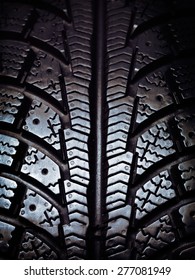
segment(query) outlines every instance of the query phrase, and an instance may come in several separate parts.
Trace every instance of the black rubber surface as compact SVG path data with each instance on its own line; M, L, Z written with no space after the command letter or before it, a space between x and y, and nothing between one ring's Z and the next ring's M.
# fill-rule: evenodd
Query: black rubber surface
M195 2L191 0L98 0L54 0L19 0L15 1L8 0L0 2L0 259L195 259L195 62Z

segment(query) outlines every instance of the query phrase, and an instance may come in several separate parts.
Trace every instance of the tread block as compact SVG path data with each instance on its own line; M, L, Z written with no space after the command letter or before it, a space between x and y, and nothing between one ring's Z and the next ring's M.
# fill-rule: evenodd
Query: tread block
M9 243L12 238L12 232L13 232L15 228L16 227L12 225L5 222L0 221L0 248L1 252L2 252L6 253L4 252L8 251L9 247L10 247Z
M181 207L180 206L179 212L181 216L182 221L184 225L185 231L188 235L193 234L195 233L195 202L191 202L193 203L189 203Z
M153 258L157 252L162 249L169 246L171 243L175 242L176 239L173 227L172 227L170 219L168 215L165 215L151 224L146 227L145 227L137 234L136 239L136 244L135 246L137 250L137 258L140 259L144 259Z
M181 178L182 178L184 183L184 187L187 192L192 191L195 189L195 159L193 159L180 163L178 167L181 173Z
M142 134L138 139L137 145L137 149L136 150L139 156L138 157L138 164L137 173L141 175L144 171L155 163L161 160L167 156L172 154L176 151L175 150L173 146L173 141L171 140L171 136L168 130L167 126L165 122L162 122L151 128Z
M36 51L36 56L31 68L27 76L26 81L26 82L43 90L48 94L55 98L58 101L62 101L62 95L59 78L61 71L59 62L51 55L44 52L40 50Z
M69 164L71 180L73 180L79 183L83 183L81 184L88 185L90 176L89 173L89 166L88 149L87 144L88 140L88 136L78 132L68 129L67 128L64 132L66 144L66 147L68 155L68 160L69 158L68 164ZM75 154L75 158L72 158L73 152L73 150L77 150L78 149L82 159L79 158L77 154ZM82 155L83 152L83 157Z
M44 198L38 194L31 190L27 190L27 192L23 202L23 205L20 212L20 216L23 217L27 219L38 226L44 229L50 233L54 236L58 236L59 232L58 231L58 225L60 224L60 220L58 210L49 202Z
M63 35L64 31L65 31L64 28L63 23L61 18L45 10L36 9L37 17L37 19L34 24L31 31L30 32L29 36L35 38L44 42L53 47L59 51L66 57L69 55L67 52L65 53L64 45L65 43L65 39Z
M195 82L194 78L195 72L195 62L194 58L190 58L190 59L181 60L180 62L174 63L171 67L171 72L173 77L175 77L175 82L177 86L177 89L179 93L182 97L183 99L194 98L194 94Z
M179 128L182 139L185 146L186 147L190 147L195 145L195 114L194 112L189 110L190 111L179 114L175 117L175 119L177 123L178 128Z
M24 162L21 168L21 172L35 179L47 187L53 192L56 194L60 193L59 192L59 179L61 178L60 173L59 166L52 160L41 152L35 149L36 148L29 147L27 154L24 160Z
M63 231L65 239L65 243L67 244L68 248L67 253L69 258L74 258L76 259L86 257L86 251L85 246L86 248L86 243L85 239L88 223L88 219L85 219L85 221L79 221L75 220L71 221L69 225L64 225L63 227Z
M19 141L17 139L6 135L0 134L0 164L11 166L13 162L14 155L16 154L17 150L17 146L19 146Z
M50 107L47 106L43 103L36 100L33 100L30 110L27 116L24 124L23 129L28 131L38 136L43 139L57 150L61 149L60 148L59 131L61 128L61 124L59 115L53 111Z
M14 41L7 41L3 40L5 41L1 41L0 45L1 61L0 75L14 78L18 78L18 77L26 59L30 50L28 44L20 42Z
M0 122L4 122L8 123L13 124L18 114L23 101L24 96L23 95L19 90L14 90L10 88L5 88L1 86L0 89Z
M126 97L119 99L110 101L108 104L109 108L108 115L108 125L107 134L108 132L107 141L107 157L109 158L125 152L127 143L128 133L130 126L132 114L132 101L130 97Z
M115 254L124 251L125 249L126 240L127 232L129 226L129 222L131 215L131 211L132 209L130 205L125 205L127 206L120 207L120 208L109 212L108 217L108 228L106 238L106 249L108 256L108 258L111 258L113 254Z
M176 194L169 176L168 171L164 171L159 174L159 175L154 177L149 181L143 185L143 187L139 189L136 193L135 203L137 208L136 213L136 219L140 219L158 207L158 206L163 204L176 196Z
M77 258L75 259L82 258L86 255L86 234L89 223L88 213L87 200L87 188L83 186L67 180L64 183L65 191L66 195L67 207L69 215L69 224L63 226L63 231L66 245L68 249L67 251L69 258Z
M9 209L12 203L12 198L13 198L15 193L14 193L17 188L17 183L12 180L2 177L0 177L0 208Z
M165 78L166 68L164 70L162 67L161 71L159 68L158 72L153 72L152 74L148 75L139 82L138 88L137 95L139 98L138 111L136 121L138 123L140 123L148 119L151 115L157 113L158 115L158 111L172 104L173 104L173 98L171 90L170 90Z
M56 260L59 258L55 251L51 248L42 240L38 237L31 233L27 231L26 231L23 236L19 252L18 257L18 259L23 260Z

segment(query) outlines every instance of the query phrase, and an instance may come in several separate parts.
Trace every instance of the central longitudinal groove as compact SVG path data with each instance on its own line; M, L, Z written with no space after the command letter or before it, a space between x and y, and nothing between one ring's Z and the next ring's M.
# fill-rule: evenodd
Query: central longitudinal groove
M91 178L91 189L89 193L90 200L94 202L90 205L91 218L91 235L93 246L93 258L97 259L101 259L102 242L103 216L105 202L104 175L104 166L106 150L104 130L105 122L105 106L106 102L105 91L105 64L106 42L105 40L106 36L105 32L106 4L105 0L100 0L98 1L94 1L94 13L95 17L94 22L94 31L92 41L92 71L91 92L90 96L91 102L91 115L92 125L90 145L91 155L90 154L92 175Z

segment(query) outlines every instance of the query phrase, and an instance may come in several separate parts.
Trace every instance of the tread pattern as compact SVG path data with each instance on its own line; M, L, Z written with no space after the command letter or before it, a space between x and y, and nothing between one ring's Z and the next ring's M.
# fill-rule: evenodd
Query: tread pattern
M29 232L25 232L25 233L22 240L21 245L18 256L18 259L23 260L33 260L31 259L40 260L53 260L58 259L58 257L55 251L50 248L44 241L39 238L35 236L31 233Z
M146 215L154 209L160 205L174 198L176 195L175 191L173 187L167 171L163 171L165 172L161 172L158 176L156 176L149 181L141 188L140 187L136 193L135 203L137 208L136 215L136 219L138 220L145 216Z
M155 251L159 251L159 249L162 249L170 244L175 241L175 235L171 225L170 220L168 216L163 216L158 220L154 222L148 226L144 228L137 234L136 239L136 245L138 253L138 257L139 256L143 259L147 258L154 255Z
M2 3L3 16L1 20L1 65L0 69L1 95L0 115L1 127L0 143L1 185L0 205L3 215L12 219L13 212L19 224L6 226L7 232L4 242L9 242L9 250L2 253L7 257L10 253L12 258L27 259L56 259L60 258L71 259L85 259L87 254L86 243L86 234L89 222L87 200L87 194L90 176L89 171L88 139L90 130L89 86L91 75L91 64L90 43L93 26L91 0L81 3L76 0L70 1L28 1L10 1ZM14 242L18 245L13 251ZM12 237L12 227L14 227L14 233Z
M1 207L5 209L10 209L10 208L12 204L12 200L14 196L14 192L16 188L17 190L17 186L16 182L13 181L6 178L0 177L0 184L1 188L0 201Z
M106 88L108 113L107 144L107 152L108 174L106 198L108 215L108 227L105 244L107 259L131 258L140 259L160 258L160 254L166 258L180 258L179 253L171 255L168 247L175 248L185 237L184 228L188 228L184 212L188 211L188 206L182 206L184 199L194 198L193 188L194 144L194 112L189 103L194 101L194 84L194 62L193 53L195 45L195 38L189 26L192 26L194 19L190 12L190 8L195 9L193 4L190 0L183 14L181 11L184 7L181 1L116 1L108 1L107 10L107 84ZM111 224L111 212L113 208L115 226ZM185 161L185 157L191 157L190 161ZM194 231L190 226L189 235ZM171 15L169 8L173 11ZM195 207L192 202L191 207Z
M12 238L12 232L13 232L15 228L14 226L7 223L1 221L0 224L0 237L1 235L0 246L1 252L5 252L9 251L9 247L10 247L9 243Z
M0 259L85 259L99 256L103 259L171 259L195 258L194 234L195 228L195 116L194 108L195 94L195 44L194 25L195 4L193 0L114 0L99 1L91 0L82 1L76 0L3 0L1 4L0 29ZM102 205L97 213L96 205ZM98 132L98 126L104 129ZM102 34L96 35L98 29ZM97 43L102 38L102 44ZM100 44L102 49L97 51ZM101 53L103 57L96 57ZM100 18L99 11L103 13Z

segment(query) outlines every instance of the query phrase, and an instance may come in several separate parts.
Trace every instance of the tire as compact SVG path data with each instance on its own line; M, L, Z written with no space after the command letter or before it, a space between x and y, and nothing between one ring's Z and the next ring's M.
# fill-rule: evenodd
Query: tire
M1 1L0 46L0 202L0 259L195 259L195 111L194 107L195 95L195 36L194 32L195 20L195 3L191 0L131 0L101 0L97 1L61 0L16 0Z

